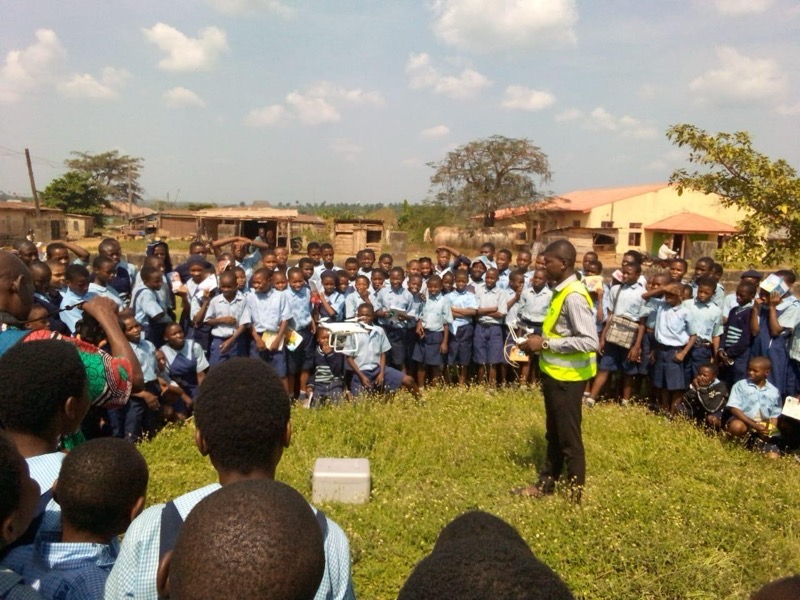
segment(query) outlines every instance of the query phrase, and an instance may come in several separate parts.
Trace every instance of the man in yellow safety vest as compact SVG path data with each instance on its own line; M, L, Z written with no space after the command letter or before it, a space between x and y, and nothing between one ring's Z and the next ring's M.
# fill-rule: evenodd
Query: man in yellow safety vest
M558 240L548 245L543 254L548 279L553 287L552 301L543 325L542 335L531 334L520 346L523 350L540 353L539 358L546 415L546 430L547 450L545 462L536 484L516 488L512 492L518 495L536 497L552 494L565 465L573 501L580 502L581 491L585 483L585 455L581 432L582 400L587 381L596 374L596 355L598 339L593 304L584 284L575 273L576 248L567 240Z

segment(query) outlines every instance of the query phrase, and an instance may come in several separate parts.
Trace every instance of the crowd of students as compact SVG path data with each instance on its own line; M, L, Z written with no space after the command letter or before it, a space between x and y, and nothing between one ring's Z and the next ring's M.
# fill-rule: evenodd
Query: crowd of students
M141 269L123 261L117 240L103 239L93 260L82 248L56 241L41 256L30 241L18 244L16 253L28 270L0 272L10 291L0 289L0 308L20 310L12 295L23 296L27 272L34 303L17 325L43 334L36 344L0 344L0 460L9 483L1 507L0 565L0 597L39 597L2 595L24 581L50 598L157 598L177 579L186 591L226 580L214 565L228 559L247 564L249 557L211 557L203 552L219 532L178 544L185 519L222 487L246 481L271 482L290 435L290 402L310 407L370 391L406 389L416 395L423 386L446 383L527 384L537 378L536 357L521 352L517 343L530 333L540 333L552 294L539 258L485 245L474 260L446 246L437 249L435 259L421 258L396 266L391 255L366 249L338 264L331 244L309 243L306 256L290 267L287 250L239 237L191 245L189 260L173 267L167 243L150 243ZM791 293L795 275L781 270L762 288L762 273L746 271L734 293L726 294L720 282L723 268L708 257L697 260L689 283L686 260L675 258L666 271L643 277L640 254L630 251L608 281L595 253L584 255L581 276L594 303L600 343L598 376L587 385L583 403L591 407L599 398L644 399L669 416L684 414L709 427L723 430L773 455L797 447L796 421L780 416L784 395L796 395L800 380L800 303ZM143 511L148 468L130 443L154 434L163 422L181 420L194 414L199 452L215 467L220 481ZM306 565L316 598L353 598L348 541L341 528L313 507L305 512L322 534L323 567L310 557ZM141 384L125 387L134 370L112 385L131 393L129 402L110 402L91 384L90 360L73 344L47 337L53 331L118 350L123 334ZM287 491L268 487L243 489L209 513L271 497L292 505ZM351 320L364 326L336 347L325 324ZM257 578L263 585L295 587L286 568ZM79 427L82 440L68 456L60 450ZM94 297L113 307L116 322L110 324ZM47 364L40 377L28 378L27 364ZM276 527L249 510L254 521L241 527ZM302 526L299 513L283 526ZM201 597L187 591L173 597ZM116 536L126 533L121 549ZM206 531L198 515L197 531Z

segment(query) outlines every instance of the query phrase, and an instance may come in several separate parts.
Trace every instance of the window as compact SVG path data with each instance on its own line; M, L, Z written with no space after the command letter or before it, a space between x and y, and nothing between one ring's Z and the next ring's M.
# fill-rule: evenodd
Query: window
M580 220L573 220L572 223L572 227L580 227L581 225L581 224Z
M637 247L641 245L641 232L630 232L628 239L628 245L631 246L637 246Z
M614 222L612 221L602 221L600 225L601 228L606 229L610 229L614 227Z
M366 240L367 244L377 244L381 242L381 238L382 230L371 230L373 231L368 230L366 233Z
M641 229L642 227L642 223L630 223L629 226L630 229Z

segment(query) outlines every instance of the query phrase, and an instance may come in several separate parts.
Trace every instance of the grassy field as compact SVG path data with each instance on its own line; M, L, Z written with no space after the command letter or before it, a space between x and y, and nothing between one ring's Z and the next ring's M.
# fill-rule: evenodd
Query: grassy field
M583 414L589 478L583 504L576 508L559 495L539 501L510 496L511 487L531 481L544 453L544 410L539 392L515 389L496 393L452 388L427 392L420 403L405 396L313 411L298 409L293 415L293 441L278 469L278 477L311 498L310 474L316 457L369 457L374 485L368 505L323 505L323 509L344 528L350 539L357 596L367 599L393 599L416 562L429 552L441 528L460 512L477 508L496 514L516 526L536 554L562 575L578 597L590 599L715 599L744 598L766 581L800 571L800 535L793 526L800 521L800 466L792 458L772 461L705 434L684 422L670 422L640 409L603 405ZM151 468L150 502L161 502L216 479L213 469L193 448L191 426L167 431L141 448Z

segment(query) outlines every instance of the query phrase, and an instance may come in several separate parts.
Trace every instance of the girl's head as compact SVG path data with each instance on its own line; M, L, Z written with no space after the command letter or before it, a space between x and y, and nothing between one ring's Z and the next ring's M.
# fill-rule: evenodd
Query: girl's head
M160 241L148 245L145 252L147 256L154 256L160 258L166 273L172 272L172 267L171 258L169 252L169 247L167 243L162 241Z
M89 284L89 273L85 266L76 264L72 264L67 266L65 273L65 277L67 285L72 292L79 296L83 296L88 292Z
M423 277L426 281L430 275L432 271L432 262L430 258L426 257L419 258L420 269L420 273Z
M359 263L362 269L366 271L371 270L375 261L375 254L373 250L369 249L364 249L359 252Z
M132 314L125 315L127 316L120 317L119 322L122 330L126 337L131 342L136 343L140 342L142 329L140 325Z
M288 270L288 278L287 276L289 287L295 292L299 292L306 284L306 280L304 271L297 267L294 267ZM313 266L312 269L313 272Z
M331 271L326 271L322 273L321 279L322 287L325 294L329 296L336 291L336 278L335 274Z
M342 273L340 272L337 276L337 281L336 288L338 292L343 294L347 292L348 287L350 286L350 281L348 273Z
M669 274L672 282L681 282L685 276L688 266L686 260L679 258L677 258L670 261L669 266Z
M207 273L205 266L205 260L199 256L190 256L188 263L188 270L192 281L198 284L205 280Z
M166 325L164 333L164 338L168 345L174 349L179 350L183 348L185 344L185 335L183 329L178 323L173 322Z
M348 257L345 262L344 269L348 276L351 281L355 280L359 267L359 260L354 257Z
M116 266L113 260L108 257L98 255L93 261L93 267L94 281L102 286L107 286L109 282L114 276L116 272Z
M233 271L236 276L237 286L238 290L243 291L246 289L247 280L246 273L245 269L241 267L234 267Z
M417 294L421 291L423 280L422 276L419 274L411 274L408 279L408 291L413 294Z
M373 289L377 292L383 287L387 277L385 272L381 269L373 269L371 276L371 281Z
M403 282L405 278L405 273L401 266L391 268L389 274L389 278L391 287L395 290L399 290L402 286Z
M358 275L355 281L355 288L359 295L362 295L368 291L370 286L370 279L363 275Z
M486 266L484 262L480 260L476 260L472 262L470 273L473 281L480 281L484 278L486 271Z
M393 258L391 254L385 253L379 257L379 263L382 269L388 272L392 269L393 265Z
M66 266L60 262L54 261L48 261L47 264L51 274L50 284L50 288L54 290L60 290L64 288L66 284Z
M453 291L454 285L454 277L453 273L448 271L442 277L442 286L445 293L449 293Z

